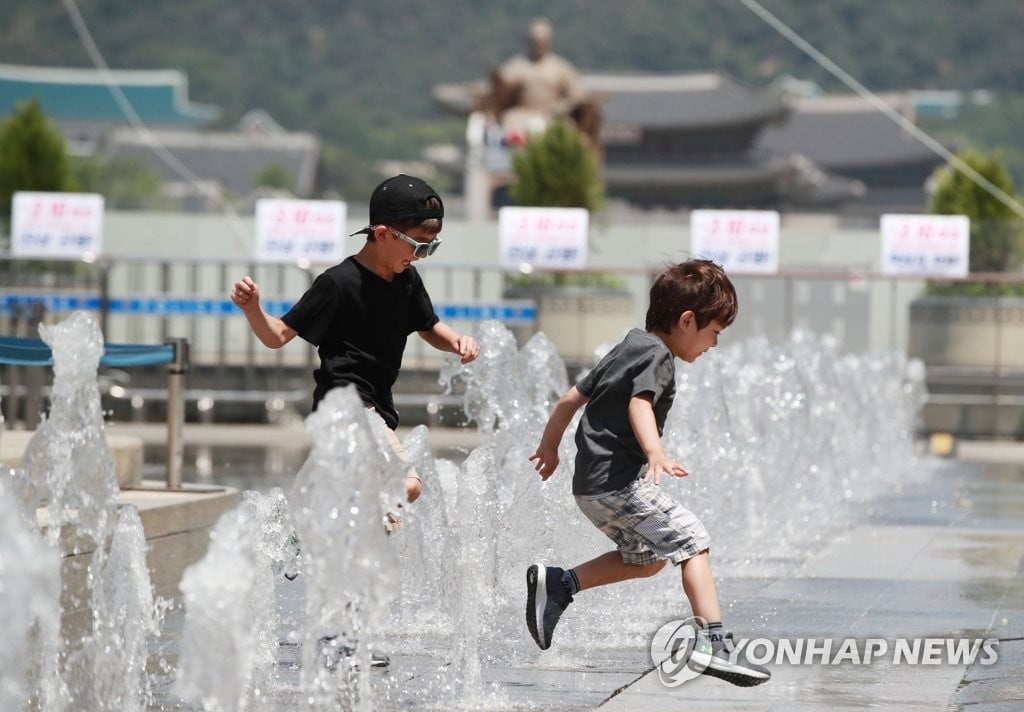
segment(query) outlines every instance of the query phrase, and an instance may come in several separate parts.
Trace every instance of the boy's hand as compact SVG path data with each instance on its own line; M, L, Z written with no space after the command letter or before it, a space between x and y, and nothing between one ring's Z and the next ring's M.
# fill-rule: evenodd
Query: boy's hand
M462 335L457 338L455 344L455 351L461 358L461 363L466 364L476 359L479 354L480 348L474 337L466 335Z
M656 485L660 484L659 479L662 474L678 477L686 477L689 473L683 466L673 461L665 453L649 458L647 471L644 477L645 481L653 481Z
M548 448L542 445L528 458L531 462L536 460L535 469L540 475L541 479L545 481L555 472L559 463L558 447L552 448Z
M422 489L422 484L419 477L410 475L406 477L405 482L406 498L409 503L416 501L420 496Z
M250 306L259 302L259 286L248 276L246 276L235 283L230 294L231 301L244 310Z

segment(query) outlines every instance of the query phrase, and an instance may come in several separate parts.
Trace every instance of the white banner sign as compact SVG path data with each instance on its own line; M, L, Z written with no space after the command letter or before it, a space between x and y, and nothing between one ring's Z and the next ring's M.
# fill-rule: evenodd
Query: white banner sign
M501 262L504 267L518 268L524 264L545 268L564 269L582 269L586 264L589 212L584 208L502 207L499 211Z
M70 257L79 258L99 255L102 249L102 233L104 209L104 197L97 194L34 192L16 192L13 197L12 212L11 252L15 255L41 257Z
M340 201L299 200L285 199L259 199L256 205L256 259L263 262L293 262L304 259L314 263L334 263L343 260L346 213L346 204Z
M750 273L771 274L778 271L780 217L777 211L729 210L693 210L691 214L691 252L695 257L712 260L730 273Z
M969 270L969 246L970 226L968 217L960 215L944 215L886 214L881 216L881 273L888 275L907 275L927 277L966 277Z

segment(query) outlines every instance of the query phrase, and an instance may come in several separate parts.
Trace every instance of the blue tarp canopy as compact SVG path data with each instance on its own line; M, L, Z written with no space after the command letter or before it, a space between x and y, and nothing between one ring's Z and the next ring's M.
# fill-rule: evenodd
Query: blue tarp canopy
M173 344L157 345L135 344L106 344L104 353L100 360L100 364L111 367L128 367L171 363L174 359L175 353ZM0 363L12 365L25 365L44 366L53 365L52 350L43 340L0 336Z

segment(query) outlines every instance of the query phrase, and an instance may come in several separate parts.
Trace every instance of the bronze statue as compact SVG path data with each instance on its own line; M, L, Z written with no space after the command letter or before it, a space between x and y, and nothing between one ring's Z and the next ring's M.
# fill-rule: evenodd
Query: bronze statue
M564 116L570 118L593 146L597 147L600 122L600 109L596 98L588 95L580 75L572 64L552 51L552 27L545 18L536 18L530 23L528 53L516 55L492 70L490 77L490 92L479 100L479 108L499 122L505 136L514 142L518 140L525 141L528 134L543 131L553 119Z

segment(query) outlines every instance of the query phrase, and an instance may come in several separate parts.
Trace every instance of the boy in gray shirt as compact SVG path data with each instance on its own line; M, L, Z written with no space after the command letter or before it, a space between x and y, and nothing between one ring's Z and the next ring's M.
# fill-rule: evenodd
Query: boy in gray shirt
M652 286L645 330L634 329L577 384L564 394L551 414L536 452L529 458L544 481L554 474L559 463L558 448L565 430L580 407L586 406L575 434L577 450L572 490L578 505L591 522L615 542L618 548L568 570L536 564L527 568L527 626L540 649L548 649L558 619L579 590L657 574L669 560L680 567L683 589L695 617L702 622L687 663L694 669L745 687L769 680L769 671L736 652L732 637L723 630L717 591L709 560L710 537L697 517L659 489L660 475L683 477L689 473L666 454L660 437L675 394L675 357L691 363L716 344L718 336L734 319L738 308L735 289L722 269L711 261L695 259L673 266L661 274Z

